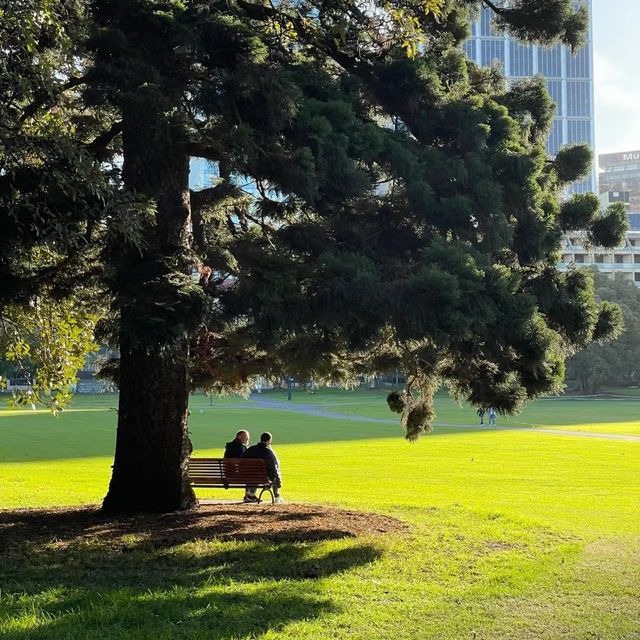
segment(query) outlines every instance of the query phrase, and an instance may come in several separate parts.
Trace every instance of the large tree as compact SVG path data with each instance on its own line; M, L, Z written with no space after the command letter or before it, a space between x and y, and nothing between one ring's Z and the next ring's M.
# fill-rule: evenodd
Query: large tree
M0 356L12 361L14 375L34 381L28 393L15 398L22 403L40 401L56 412L64 407L69 398L68 390L87 351L93 347L93 324L102 307L99 293L105 294L99 248L107 233L107 220L112 231L123 230L128 212L118 186L118 172L106 162L115 149L107 149L119 132L105 122L105 110L87 108L80 93L90 71L86 53L87 17L85 3L80 1L20 0L0 4ZM0 377L0 387L7 380Z
M121 389L114 471L103 509L110 512L188 508L196 502L188 483L187 393L192 386L240 388L254 372L347 380L360 373L398 369L408 374L408 388L389 397L390 408L400 412L410 439L431 427L431 392L441 379L469 401L513 412L526 400L560 388L565 356L616 329L616 310L594 302L591 280L580 273L559 274L556 269L561 234L566 229L587 229L597 244L615 246L624 232L624 211L614 208L601 216L596 198L577 196L560 206L558 195L563 186L587 172L591 153L582 146L564 149L553 160L545 157L544 144L554 110L540 77L507 87L497 71L478 68L461 51L472 12L484 6L494 11L496 24L520 37L579 46L587 22L584 9L573 11L570 0L522 0L508 4L461 0L419 2L297 2L101 0L90 5L83 100L88 110L104 112L105 134L121 131L122 175L129 227L105 235L103 257L113 304L101 334L119 345L118 381ZM221 180L202 192L188 192L188 157L205 157L218 166Z

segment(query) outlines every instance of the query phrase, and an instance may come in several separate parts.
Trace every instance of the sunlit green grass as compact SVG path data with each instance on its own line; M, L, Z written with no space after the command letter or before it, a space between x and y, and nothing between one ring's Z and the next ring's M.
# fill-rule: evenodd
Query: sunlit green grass
M285 498L388 513L411 524L410 534L302 544L235 543L204 539L166 548L146 548L143 540L133 540L127 551L104 549L99 541L63 548L56 542L25 546L0 560L0 634L8 638L148 639L180 638L395 639L483 639L593 638L629 640L640 637L640 443L537 432L479 430L472 413L438 397L438 419L470 427L440 427L413 445L403 440L400 425L332 419L285 411L242 408L243 399L210 400L202 396L192 399L190 427L196 455L221 455L224 443L241 427L248 427L254 441L261 430L271 430L283 470ZM79 399L74 410L56 419L44 414L0 414L0 508L98 503L107 489L115 437L115 396ZM626 413L619 423L616 401L587 401L547 400L528 408L536 423L602 431L630 422ZM379 417L392 419L381 393L328 393L319 399L340 413L365 414L364 408L380 409ZM241 490L198 490L201 496L241 498ZM306 403L308 398L295 394L294 403ZM286 391L272 396L286 401Z
M542 428L553 429L560 429L568 431L573 431L590 433L627 435L640 437L640 421L632 422L591 422L574 425L561 424L557 425L536 425Z

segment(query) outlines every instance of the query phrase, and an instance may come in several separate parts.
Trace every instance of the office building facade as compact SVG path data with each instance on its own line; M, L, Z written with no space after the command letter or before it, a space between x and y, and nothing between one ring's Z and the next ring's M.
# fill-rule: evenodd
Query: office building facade
M560 270L576 267L582 267L595 265L600 271L611 277L620 274L624 278L630 280L640 287L640 213L630 213L628 216L630 227L623 246L614 250L597 247L589 246L584 233L569 234L565 237L562 261L559 265Z
M611 277L618 275L633 282L640 288L640 150L600 155L598 161L600 172L598 177L599 195L602 209L615 202L623 202L628 211L629 230L621 247L612 250L588 245L585 232L567 234L564 239L562 260L559 266L560 270L571 268L594 265L602 272Z
M600 195L609 194L624 193L631 212L640 212L640 150L598 155L599 170L599 191ZM610 195L610 199L615 199L615 195Z
M485 7L478 20L472 23L472 36L464 45L467 56L483 67L499 63L508 81L514 81L540 73L545 77L549 94L557 106L557 111L547 143L547 150L550 155L555 155L561 146L574 143L587 143L593 149L595 140L594 127L593 65L592 31L590 25L587 43L574 55L568 47L559 45L549 48L536 45L524 45L505 35L494 30L492 24L493 12ZM578 193L596 190L595 167L586 179L571 186L571 192ZM592 0L585 0L588 11L592 16Z

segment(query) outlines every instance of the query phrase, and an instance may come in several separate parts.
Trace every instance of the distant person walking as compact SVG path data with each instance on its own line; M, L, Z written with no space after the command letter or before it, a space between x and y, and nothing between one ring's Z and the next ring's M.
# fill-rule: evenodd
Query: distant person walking
M267 476L271 482L275 501L282 504L283 500L279 492L282 484L279 462L276 453L271 449L272 435L268 431L261 434L259 443L248 448L245 454L244 458L260 458L265 461ZM256 494L257 487L248 486L245 502L258 502Z
M488 425L491 426L496 426L496 414L495 410L491 407L487 410L488 416Z
M484 408L480 408L477 410L477 414L480 420L480 426L484 426L484 420L485 410Z
M243 429L238 431L234 440L226 443L225 447L224 458L240 458L244 457L250 438L249 432Z

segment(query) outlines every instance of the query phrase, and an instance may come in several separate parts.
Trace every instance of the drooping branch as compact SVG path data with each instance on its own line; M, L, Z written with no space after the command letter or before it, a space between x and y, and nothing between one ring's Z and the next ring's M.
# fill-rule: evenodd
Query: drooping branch
M545 44L549 44L559 41L570 47L573 53L583 45L588 21L588 11L584 5L577 7L568 0L551 0L545 3L534 0L522 0L517 3L507 3L503 6L499 6L495 0L482 0L482 4L494 12L497 18L498 29L507 29L512 37L529 42L534 41Z

